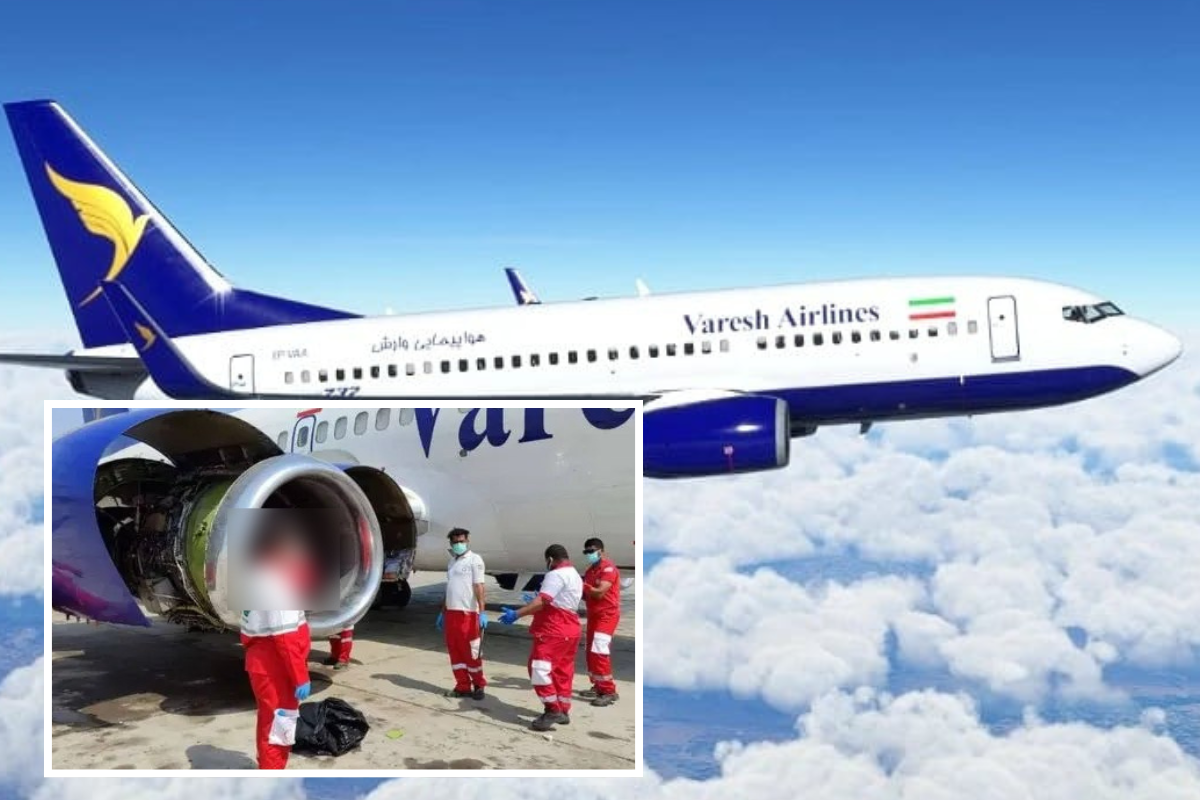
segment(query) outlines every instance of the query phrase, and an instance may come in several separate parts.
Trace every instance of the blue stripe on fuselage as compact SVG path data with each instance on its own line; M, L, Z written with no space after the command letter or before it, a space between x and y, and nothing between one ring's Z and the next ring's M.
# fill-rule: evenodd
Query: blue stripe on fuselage
M1135 373L1118 367L1094 366L967 376L877 383L798 388L756 392L786 399L793 420L818 425L999 412L1058 405L1082 400L1118 389L1139 380Z

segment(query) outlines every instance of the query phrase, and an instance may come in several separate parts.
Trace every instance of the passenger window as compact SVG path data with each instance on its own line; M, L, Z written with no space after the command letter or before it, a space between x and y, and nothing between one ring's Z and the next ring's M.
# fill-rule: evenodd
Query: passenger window
M630 346L630 358L635 359L639 358L639 352L637 346Z
M895 341L901 338L899 332L895 330L889 331L889 339Z
M666 347L666 355L669 357L674 357L676 354L676 344L667 344Z
M335 372L336 380L340 382L345 380L345 369L337 369Z
M757 345L758 349L763 350L767 349L767 338L760 336L757 340Z
M730 345L728 339L722 339L720 342L720 352L725 353L729 352Z
M377 411L375 423L376 430L381 431L386 430L390 422L391 409L384 408Z
M819 346L823 345L824 338L822 333L814 333L812 336L812 340L814 345Z
M294 373L289 371L285 373L285 384L292 384L294 381Z
M369 417L368 412L364 411L356 414L354 425L354 431L355 435L361 435L365 433L367 429Z
M398 366L395 364L388 364L388 377L393 378L398 377Z
M782 335L776 337L776 349L783 349L786 345L786 336Z
M968 323L968 334L973 334L977 333L978 327L976 320L969 320Z
M459 363L459 371L464 372L468 371L469 367L469 361L466 359L460 359L458 363Z
M380 366L372 366L370 369L371 378L376 379L380 377Z
M326 369L321 369L318 373L318 380L323 383L328 381L328 373Z
M445 374L451 372L451 364L449 360L442 360L441 363L441 372Z
M593 349L589 349L587 352L587 360L590 362L595 362L597 357L596 351Z
M277 438L277 445L280 450L287 451L288 447L288 433L285 431L279 434Z
M502 356L496 356L494 359L494 365L495 369L503 369L504 365L504 360Z
M618 350L614 348L608 351L608 354L610 361L615 361L618 357Z
M832 344L840 344L842 341L842 334L840 331L832 333Z
M947 324L947 331L948 335L953 336L957 336L957 323L954 321L952 321Z
M353 379L357 380L361 379L363 375L362 367L353 368Z
M344 438L346 436L348 423L348 418L343 416L338 418L335 423L334 430L334 438L339 440Z
M708 354L712 352L711 342L706 340L701 343L701 352L704 354Z
M323 443L327 440L329 423L326 421L320 421L315 430L315 441L318 443Z
M406 364L405 369L406 376L414 376L416 373L416 365L410 362Z
M573 350L568 352L568 363L573 364L578 363L578 352Z
M648 349L651 358L657 358L659 355L659 349L657 345L651 345Z
M308 446L310 429L307 427L302 427L297 433L297 442L296 446L298 449L302 449Z
M558 353L556 352L552 352L548 354L549 365L557 365L559 360Z
M512 364L513 368L521 368L521 355L513 355L512 358Z
M486 358L479 357L476 363L477 369L482 371L486 369Z
M303 370L301 373L301 383L307 383L311 382L311 372L308 370Z
M909 330L909 338L914 339L918 338L919 333L918 329L913 328Z
M804 334L794 334L794 345L797 347L804 347Z
M876 330L872 330L870 333L870 340L873 342L877 342L881 340L881 335L880 331Z
M856 331L851 333L851 341L854 343L860 343L862 339L860 332Z
M936 337L938 334L938 328L935 326L930 326L928 329L928 335L931 337Z
M686 342L684 345L684 355L694 355L694 343L690 342Z
M426 361L423 366L423 370L425 374L432 374L434 370L433 369L433 362Z
M531 354L530 357L529 363L531 367L538 367L540 364L540 358L539 354Z

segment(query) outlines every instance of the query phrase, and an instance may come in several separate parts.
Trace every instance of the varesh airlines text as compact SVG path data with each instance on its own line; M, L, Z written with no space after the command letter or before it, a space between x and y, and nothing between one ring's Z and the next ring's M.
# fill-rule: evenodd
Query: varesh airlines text
M494 447L500 447L509 442L512 432L505 425L505 408L480 409L474 408L467 410L459 426L458 439L462 452L472 452L485 442ZM600 430L612 430L620 427L633 417L636 409L584 408L580 410L590 425ZM524 413L524 431L517 444L552 439L553 434L545 430L545 408L525 408ZM425 456L429 458L434 430L443 408L416 408L414 414ZM480 423L480 412L485 412Z
M691 334L711 334L780 328L812 327L824 325L863 323L880 320L879 306L862 306L854 308L838 308L835 304L827 303L812 309L802 305L795 309L787 308L779 315L777 323L772 327L769 315L759 308L749 315L713 317L702 314L684 314L684 320Z

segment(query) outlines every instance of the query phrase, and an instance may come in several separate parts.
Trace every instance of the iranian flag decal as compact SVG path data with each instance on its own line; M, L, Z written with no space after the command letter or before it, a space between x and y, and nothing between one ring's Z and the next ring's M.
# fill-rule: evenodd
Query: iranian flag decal
M914 321L936 319L949 319L957 316L954 308L955 298L950 296L911 299L908 301L909 311L909 320Z

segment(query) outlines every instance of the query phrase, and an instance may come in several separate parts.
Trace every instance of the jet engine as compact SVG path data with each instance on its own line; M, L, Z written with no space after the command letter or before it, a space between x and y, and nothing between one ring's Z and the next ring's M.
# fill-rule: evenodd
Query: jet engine
M643 469L645 477L662 478L698 477L770 470L788 466L790 455L790 429L787 403L779 398L730 392L681 392L668 394L644 406L643 439Z
M364 616L380 587L386 549L415 547L416 523L409 497L423 505L380 470L362 465L339 466L307 455L285 454L262 432L238 418L212 411L139 410L97 420L53 442L52 562L54 607L94 619L129 624L148 624L138 605L175 622L203 629L237 629L242 610L235 607L231 556L244 543L247 527L236 523L239 514L252 509L287 509L309 539L337 563L337 608L308 614L314 637L332 634ZM122 435L136 442L103 456Z

